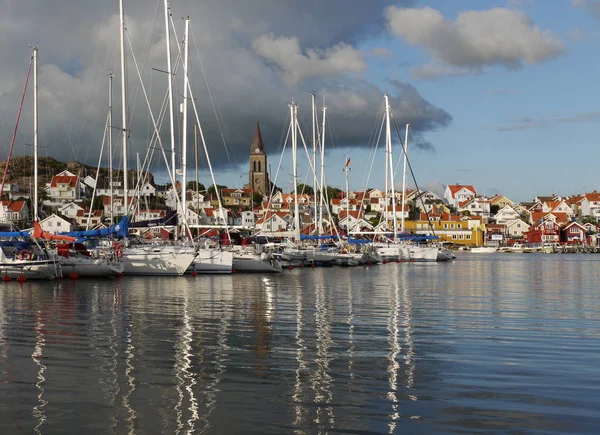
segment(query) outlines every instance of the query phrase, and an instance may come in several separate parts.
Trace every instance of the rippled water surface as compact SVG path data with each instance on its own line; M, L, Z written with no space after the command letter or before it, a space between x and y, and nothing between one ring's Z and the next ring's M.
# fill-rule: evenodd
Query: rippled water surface
M401 433L540 433L597 433L600 426L600 255L460 254L453 264L393 264L351 269L297 269L274 276L246 275L106 280L51 283L0 283L0 433L139 433Z

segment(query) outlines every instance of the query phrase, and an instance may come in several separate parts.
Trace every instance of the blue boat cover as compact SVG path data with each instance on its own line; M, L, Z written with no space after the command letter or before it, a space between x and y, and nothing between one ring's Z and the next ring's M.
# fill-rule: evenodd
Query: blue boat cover
M107 228L98 230L78 231L62 233L60 234L75 237L79 239L92 238L101 237L101 238L113 236L127 237L129 232L129 218L125 215L118 224L111 226Z

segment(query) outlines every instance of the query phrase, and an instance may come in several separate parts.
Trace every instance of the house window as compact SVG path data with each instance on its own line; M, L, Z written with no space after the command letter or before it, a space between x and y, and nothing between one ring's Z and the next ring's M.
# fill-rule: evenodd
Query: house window
M464 235L460 234L462 235L459 235L459 239L463 240L464 239Z
M57 222L56 223L56 227L60 227L61 226L61 222L59 221Z
M471 235L469 234L467 234L465 238L467 239L465 240L471 240Z
M452 228L454 228L454 224L450 224L450 228L454 229Z
M577 233L579 232L577 228L576 227L572 227L570 230L571 233Z
M456 234L453 234L452 237L453 240L456 240L457 237Z
M444 229L448 229L448 224L444 224Z
M517 225L517 228L521 228L521 224L519 222Z

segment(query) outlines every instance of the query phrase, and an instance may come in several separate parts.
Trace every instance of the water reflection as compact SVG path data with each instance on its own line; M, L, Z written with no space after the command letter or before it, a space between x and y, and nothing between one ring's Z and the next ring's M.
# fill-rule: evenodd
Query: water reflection
M186 433L194 433L195 423L199 419L198 408L198 404L194 392L194 387L196 383L194 376L191 371L192 346L193 332L189 311L189 301L187 289L183 289L183 309L181 315L181 329L178 333L178 341L175 346L175 365L174 370L177 381L177 390L179 399L175 407L177 422L177 433L184 431L184 420L183 412L184 402L188 403L188 409L191 414L187 420L187 428Z
M558 256L546 258L524 256L491 260L471 259L440 267L392 264L375 268L294 270L275 276L242 276L171 279L63 282L56 287L46 284L5 285L0 301L0 433L14 433L19 426L27 433L54 434L67 427L74 432L149 433L494 433L510 431L593 433L600 423L600 372L595 363L600 352L598 321L600 314L597 257Z
M389 433L394 433L396 429L397 421L400 417L399 413L398 384L398 368L399 370L398 356L401 351L401 347L399 343L399 313L400 307L399 294L399 290L397 278L397 274L393 274L390 286L390 303L391 307L388 319L387 328L389 333L388 338L388 342L390 349L388 353L388 365L387 370L389 374L389 390L387 395L392 404L392 411L388 425Z
M295 415L295 419L293 423L296 428L295 432L299 434L304 432L298 428L302 427L304 423L308 418L308 412L304 404L305 399L303 392L303 379L307 371L307 363L304 356L306 348L303 336L304 321L303 316L303 289L299 287L296 290L296 332L295 336L296 346L296 355L297 367L295 373L295 384L293 396Z
M37 380L35 385L38 391L37 397L38 403L32 410L32 414L37 423L33 430L40 435L42 432L42 424L46 421L45 408L49 402L44 397L44 385L46 381L44 374L47 368L42 362L43 352L46 342L44 335L44 331L45 325L42 319L42 315L40 311L36 311L35 341L34 350L31 358L37 367Z
M314 421L317 425L320 431L326 432L334 427L334 416L333 407L329 406L332 402L333 398L332 387L332 378L330 372L330 364L332 357L330 350L332 344L331 335L331 320L329 310L327 297L325 293L325 286L322 280L315 280L315 305L316 309L315 318L316 340L316 355L315 362L316 368L313 373L311 381L311 386L315 394L314 401L317 405L316 414Z

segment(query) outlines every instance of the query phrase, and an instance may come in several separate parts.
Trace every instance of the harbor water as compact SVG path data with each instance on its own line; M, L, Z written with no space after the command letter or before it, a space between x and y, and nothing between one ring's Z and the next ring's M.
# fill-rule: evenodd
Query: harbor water
M369 267L297 269L271 275L188 276L176 278L132 278L0 284L0 434L27 433L201 434L380 433L415 434L485 433L592 434L600 429L600 258L594 255L476 254L458 252L456 262L444 264L394 263Z

